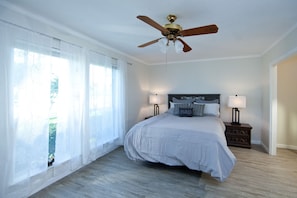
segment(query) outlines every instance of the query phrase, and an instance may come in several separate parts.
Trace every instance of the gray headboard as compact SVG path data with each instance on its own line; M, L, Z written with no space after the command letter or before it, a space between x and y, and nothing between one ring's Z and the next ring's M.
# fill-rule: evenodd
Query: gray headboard
M173 97L179 99L181 99L185 97L201 97L202 99L202 96L204 100L210 100L208 101L215 100L217 99L219 104L220 104L220 94L168 94L168 108L170 108L170 100L171 102Z

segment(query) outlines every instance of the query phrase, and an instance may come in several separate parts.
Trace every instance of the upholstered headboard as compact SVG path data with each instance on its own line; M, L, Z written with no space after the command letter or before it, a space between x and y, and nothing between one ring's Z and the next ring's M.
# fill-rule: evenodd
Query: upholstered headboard
M170 108L170 100L171 102L173 98L180 99L193 98L200 98L207 101L217 100L220 105L220 94L168 94L168 108Z

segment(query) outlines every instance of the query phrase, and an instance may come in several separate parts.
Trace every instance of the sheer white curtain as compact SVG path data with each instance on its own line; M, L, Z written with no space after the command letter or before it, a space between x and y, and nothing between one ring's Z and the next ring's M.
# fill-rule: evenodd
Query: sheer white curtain
M110 151L116 146L122 144L122 140L125 132L125 101L124 96L125 76L126 66L123 62L89 50L88 57L88 65L89 73L88 78L89 82L88 93L88 105L87 120L88 118L87 127L87 133L86 137L88 137L85 142L84 159L85 164L86 162L94 160L105 153Z
M126 130L125 109L125 89L126 65L124 61L115 59L91 51L86 53L82 48L48 36L0 21L0 111L0 160L0 197L26 197L57 180L123 144L123 138Z
M116 77L115 78L116 92L114 95L115 100L114 101L114 107L115 115L114 119L115 119L117 124L114 126L116 127L115 131L117 132L118 136L118 142L122 145L123 145L125 133L126 133L126 125L127 121L126 108L127 104L126 103L126 94L125 96L126 90L126 86L127 66L127 62L123 60L118 60L117 63L117 72L115 73Z
M84 63L81 58L81 49L77 47L64 42L60 42L60 45L56 48L60 48L60 52L59 57L66 62L65 63L56 65L59 83L56 105L57 118L56 139L56 146L55 165L62 163L68 160L72 160L69 164L70 169L77 169L81 163L82 126L83 118L83 109L84 93L83 91L85 79L84 80L85 73L84 75L85 68Z
M47 169L47 165L48 135L45 131L48 131L48 122L49 94L48 90L50 86L49 66L41 67L41 56L33 52L38 51L42 54L47 54L51 43L49 38L23 30L1 23L1 51L4 55L1 61L1 68L6 71L0 74L1 78L5 79L3 91L0 96L5 98L3 105L4 111L0 111L6 121L4 130L1 130L1 137L4 136L5 140L0 140L3 147L1 150L1 155L5 152L5 167L1 167L1 171L6 175L0 179L2 189L0 190L4 197L20 197L27 193L31 190L27 188L30 184L30 177L37 174L41 173ZM12 186L17 187L16 189L10 187ZM27 41L31 41L29 45Z
M5 163L1 163L0 192L0 197L22 197L30 195L31 193L54 180L70 172L74 169L78 168L81 163L82 106L83 102L82 88L81 81L84 80L84 67L81 61L81 49L64 42L59 42L59 49L56 45L56 40L44 35L26 30L15 26L0 22L0 45L1 58L0 62L1 70L1 107L0 114L4 121L1 122L0 155ZM52 112L53 105L51 103L51 83L53 74L57 76L59 88L54 107L55 111ZM56 137L53 145L49 144L49 137L50 117L51 113L56 121ZM56 158L56 164L54 172L49 171L48 167L49 147L54 147Z
M0 22L0 52L1 56L0 63L0 119L0 136L1 134L0 143L0 159L4 159L1 161L4 163L0 163L0 197L4 197L6 193L5 192L7 187L8 169L8 165L11 160L11 153L8 149L8 145L12 143L9 142L8 123L8 117L7 113L9 108L8 107L7 89L8 85L8 74L7 67L3 67L8 64L9 64L10 60L10 54L8 49L7 51L7 46L10 41L9 41L8 37L8 33L6 25Z

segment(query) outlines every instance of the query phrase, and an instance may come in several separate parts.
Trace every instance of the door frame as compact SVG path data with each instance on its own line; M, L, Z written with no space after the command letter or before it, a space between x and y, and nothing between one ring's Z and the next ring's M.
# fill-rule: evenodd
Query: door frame
M270 109L270 114L269 123L270 121L269 128L269 154L272 155L277 155L277 122L278 118L277 111L277 66L280 62L285 60L294 55L297 54L297 47L287 52L287 53L281 56L270 64L269 70L270 82L269 95Z

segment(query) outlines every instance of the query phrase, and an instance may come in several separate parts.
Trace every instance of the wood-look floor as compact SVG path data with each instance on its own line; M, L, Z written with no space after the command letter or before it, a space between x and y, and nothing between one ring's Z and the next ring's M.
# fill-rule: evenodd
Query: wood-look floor
M237 163L230 176L226 181L222 183L215 180L207 174L196 171L191 171L184 167L172 167L156 164L130 161L126 156L122 146L118 149L48 187L33 195L32 198L58 198L62 197L69 198L83 197L94 198L112 198L116 197L127 198L147 198L160 197L164 198L203 197L211 198L216 197L236 198L241 197L268 197L270 198L297 197L297 152L292 150L278 149L278 156L271 156L266 153L258 146L253 145L252 149L247 149L234 147L230 147L232 151L237 158Z

